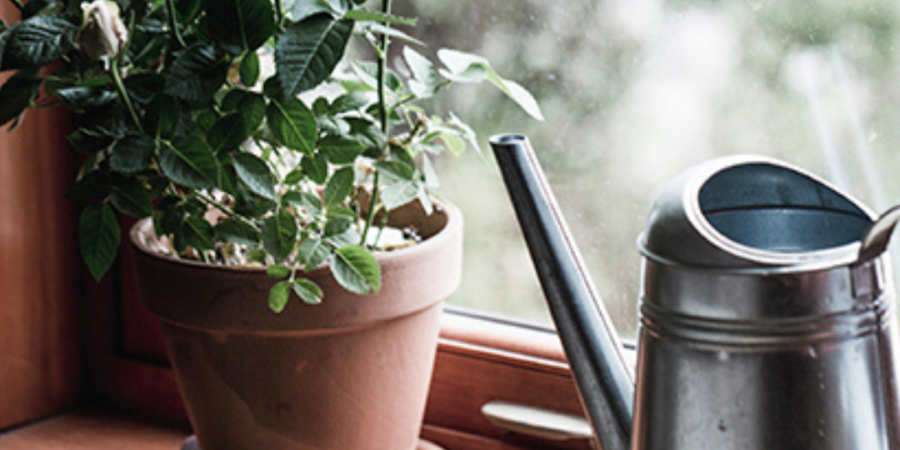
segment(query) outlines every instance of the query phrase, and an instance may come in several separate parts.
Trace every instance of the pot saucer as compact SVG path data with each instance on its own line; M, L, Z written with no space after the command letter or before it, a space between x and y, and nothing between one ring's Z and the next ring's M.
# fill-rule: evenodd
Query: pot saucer
M191 436L186 439L182 445L181 450L201 450L199 445L195 436ZM444 450L444 449L430 442L426 441L420 439L418 444L415 450Z

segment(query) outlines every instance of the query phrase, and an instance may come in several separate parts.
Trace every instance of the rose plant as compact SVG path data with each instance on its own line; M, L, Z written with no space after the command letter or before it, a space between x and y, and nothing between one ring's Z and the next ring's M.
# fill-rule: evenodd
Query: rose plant
M537 119L542 117L534 98L523 87L498 75L484 58L448 49L436 51L440 66L416 50L423 45L401 29L415 25L415 19L392 15L389 0L370 10L363 0L100 0L88 3L57 0L11 0L21 13L22 21L0 25L0 70L14 72L0 88L0 124L17 124L28 108L63 104L76 114L76 128L67 138L85 161L68 196L86 205L79 220L79 248L92 275L99 280L115 260L121 235L115 212L136 218L152 216L157 235L168 237L172 254L216 264L263 264L276 282L269 295L270 309L282 311L292 291L306 303L320 303L323 291L301 274L328 261L335 279L346 289L361 294L379 291L381 273L373 255L388 215L399 206L418 200L427 211L433 207L431 190L438 185L432 158L445 151L455 154L477 145L473 130L452 113L442 118L428 113L420 104L454 83L490 82ZM389 40L403 43L401 71L389 69ZM348 57L348 43L355 38L366 44L355 52L365 57Z

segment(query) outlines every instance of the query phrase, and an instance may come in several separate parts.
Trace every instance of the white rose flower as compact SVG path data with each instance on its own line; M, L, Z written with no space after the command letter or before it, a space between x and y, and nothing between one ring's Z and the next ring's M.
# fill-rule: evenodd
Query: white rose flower
M127 30L121 19L118 5L113 0L95 0L90 3L82 3L83 21L76 40L77 48L91 61L103 61L108 70L110 61L118 55L124 48L128 38Z

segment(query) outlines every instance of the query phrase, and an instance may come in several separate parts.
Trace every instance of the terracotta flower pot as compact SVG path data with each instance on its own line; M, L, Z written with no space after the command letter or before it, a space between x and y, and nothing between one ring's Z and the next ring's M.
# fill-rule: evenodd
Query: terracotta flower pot
M409 207L391 214L392 223L413 226L427 239L417 246L377 256L382 268L382 290L371 296L354 296L338 286L325 266L308 273L325 291L323 304L311 306L294 297L280 315L267 309L268 289L274 284L260 268L214 266L165 257L152 250L154 237L150 220L141 221L131 230L131 240L137 251L138 278L143 304L162 321L168 351L200 446L208 450L411 450L416 447L433 366L442 303L458 286L461 270L462 217L456 208L446 207L426 217L419 208Z

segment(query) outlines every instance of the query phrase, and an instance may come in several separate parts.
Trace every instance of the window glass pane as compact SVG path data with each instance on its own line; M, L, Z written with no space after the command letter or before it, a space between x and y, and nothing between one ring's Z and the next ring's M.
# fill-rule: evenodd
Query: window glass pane
M537 95L547 121L535 122L490 86L454 86L439 101L441 108L453 111L478 131L484 149L488 135L505 131L524 132L531 138L599 289L622 334L634 336L641 261L635 244L653 199L666 181L689 166L719 155L749 153L770 155L804 167L848 190L876 209L884 208L900 177L890 177L889 168L898 166L898 135L900 79L896 65L899 3L885 0L728 1L598 0L432 0L397 3L397 13L422 17L416 34L430 45L424 52L432 56L442 44L488 57L501 75L518 81ZM470 153L440 161L443 195L464 209L468 221L465 283L454 301L460 304L549 322L540 292L492 157Z

